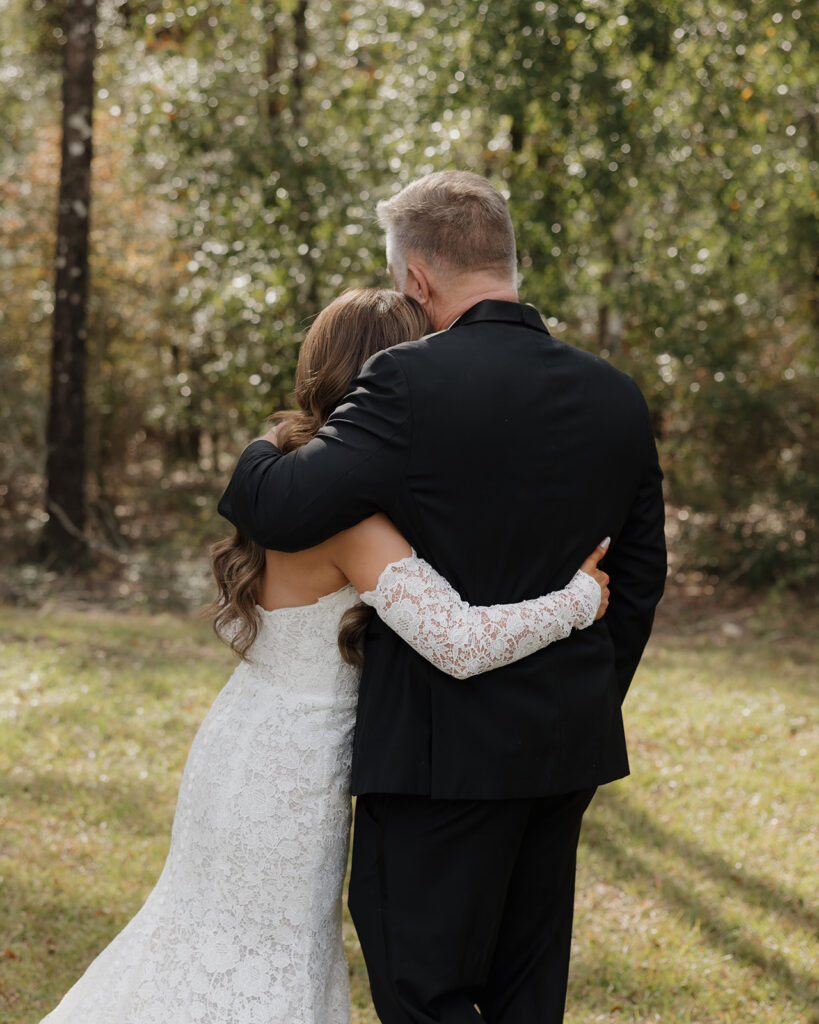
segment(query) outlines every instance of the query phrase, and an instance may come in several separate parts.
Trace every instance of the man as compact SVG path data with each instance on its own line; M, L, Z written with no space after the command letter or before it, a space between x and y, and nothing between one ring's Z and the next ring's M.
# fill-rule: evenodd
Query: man
M463 171L427 175L378 207L395 286L422 304L438 334L376 354L361 372L347 398L312 442L285 456L264 439L244 452L218 509L233 523L269 549L308 548L382 508L411 542L473 605L519 600L562 587L600 538L611 534L609 612L596 625L515 664L462 682L441 674L375 618L367 636L354 749L353 791L357 796L350 906L368 966L375 1008L384 1024L494 1022L498 1024L551 1024L563 1018L571 934L576 848L583 813L597 786L629 773L620 707L645 645L666 574L661 477L646 406L634 382L603 361L551 338L535 308L517 302L515 236L504 200L483 178Z

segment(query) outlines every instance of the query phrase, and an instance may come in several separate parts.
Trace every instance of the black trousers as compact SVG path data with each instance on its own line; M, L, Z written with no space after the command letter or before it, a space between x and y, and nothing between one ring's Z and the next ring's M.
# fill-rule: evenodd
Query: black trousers
M426 797L385 794L367 794L357 799L349 904L367 965L375 1008L383 1024L471 1024L482 1020L497 1024L557 1024L563 1020L572 930L576 852L582 817L596 790L588 789L558 796L504 801L432 800Z

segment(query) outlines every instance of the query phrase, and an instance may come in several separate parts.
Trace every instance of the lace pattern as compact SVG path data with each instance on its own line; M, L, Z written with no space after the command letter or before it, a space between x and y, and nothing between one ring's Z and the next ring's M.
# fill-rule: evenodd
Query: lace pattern
M601 590L594 578L579 570L566 588L534 599L511 604L473 607L463 601L447 581L413 551L411 556L388 565L381 574L375 590L361 594L361 600L373 607L377 613L395 632L439 669L462 680L521 659L568 635L573 628L585 628L593 622L600 604Z

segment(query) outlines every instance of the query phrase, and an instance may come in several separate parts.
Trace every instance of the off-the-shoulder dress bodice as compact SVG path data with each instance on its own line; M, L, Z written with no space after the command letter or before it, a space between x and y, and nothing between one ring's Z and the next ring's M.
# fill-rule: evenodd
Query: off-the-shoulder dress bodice
M261 621L259 632L244 666L238 666L251 676L262 675L265 680L295 696L299 693L332 696L356 696L358 672L341 659L338 644L339 621L344 612L358 600L357 592L350 584L322 597L313 603L268 610L257 606Z

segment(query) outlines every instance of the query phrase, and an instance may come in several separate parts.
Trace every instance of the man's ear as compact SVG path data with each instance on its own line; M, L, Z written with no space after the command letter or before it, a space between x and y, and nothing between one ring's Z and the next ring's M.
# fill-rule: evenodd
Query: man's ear
M420 305L424 306L428 304L430 300L431 294L430 282L423 268L417 264L412 263L407 265L407 275L403 290L404 294L416 300Z

